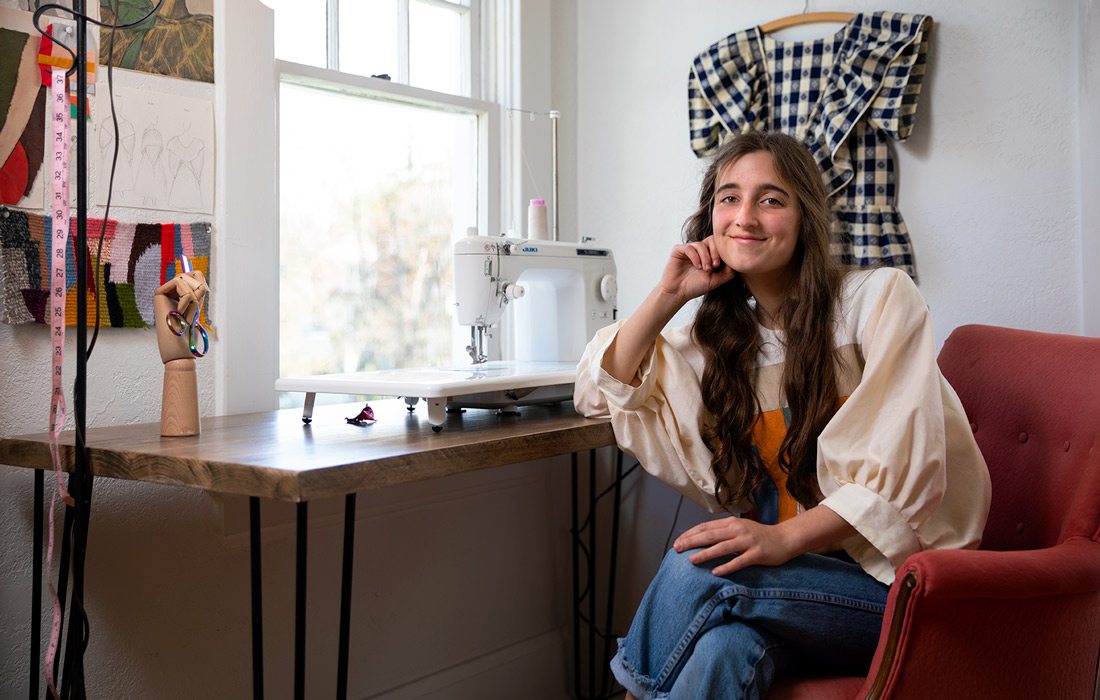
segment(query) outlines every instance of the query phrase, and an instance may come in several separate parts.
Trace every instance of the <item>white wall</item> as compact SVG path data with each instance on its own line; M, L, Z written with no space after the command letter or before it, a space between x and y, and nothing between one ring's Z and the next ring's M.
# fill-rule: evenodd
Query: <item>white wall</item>
M1094 0L1075 2L911 0L887 8L933 15L929 64L912 139L896 147L900 194L898 202L911 233L923 292L931 307L939 343L959 324L983 323L1059 332L1100 334L1099 244L1097 123L1100 82L1097 54L1098 3ZM704 163L693 156L688 141L686 86L692 57L729 33L801 10L802 2L700 0L689 4L651 0L562 3L554 46L576 45L576 77L557 73L556 94L576 96L572 105L563 101L564 119L577 123L576 166L578 230L612 247L619 265L620 315L629 315L651 289L694 204ZM625 625L662 552L676 502L668 489L647 479L633 487L626 509L624 592L618 615ZM819 0L811 3L811 11L870 11L884 8L871 0ZM686 504L677 530L701 516Z
M274 13L254 0L239 1L216 0L215 47L216 75L217 193L218 203L214 255L219 292L215 301L221 327L217 353L211 353L216 364L217 394L214 415L273 409L278 405L271 381L278 371L278 210L276 184L276 129L277 77L274 67Z
M1080 215L1083 334L1100 337L1100 199L1097 195L1100 191L1100 0L1080 0L1078 14L1078 83L1079 187Z

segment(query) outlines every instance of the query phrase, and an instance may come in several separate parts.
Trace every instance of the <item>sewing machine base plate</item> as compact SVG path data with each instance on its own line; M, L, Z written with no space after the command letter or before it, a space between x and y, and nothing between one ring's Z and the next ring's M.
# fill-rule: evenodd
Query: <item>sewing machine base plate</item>
M307 393L302 420L308 424L312 419L313 404L317 393L396 396L404 398L411 413L420 399L427 404L429 422L435 432L441 431L447 412L469 408L482 408L514 411L518 406L571 400L576 367L574 362L524 362L494 361L480 364L440 368L414 368L352 373L279 378L274 385L277 391Z

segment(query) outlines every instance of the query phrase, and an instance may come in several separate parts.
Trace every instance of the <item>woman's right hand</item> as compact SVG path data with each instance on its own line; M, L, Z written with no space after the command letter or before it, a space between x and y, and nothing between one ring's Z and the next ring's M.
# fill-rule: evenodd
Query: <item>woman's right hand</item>
M700 241L677 245L673 247L661 278L659 287L662 292L675 297L682 303L706 293L728 282L734 278L736 271L723 263L716 248L714 236L712 235Z
M672 249L660 281L653 289L637 310L624 322L615 338L605 351L601 367L621 383L639 386L641 381L637 373L643 359L664 327L686 302L732 280L737 273L724 264L718 254L713 235L702 241L678 245Z

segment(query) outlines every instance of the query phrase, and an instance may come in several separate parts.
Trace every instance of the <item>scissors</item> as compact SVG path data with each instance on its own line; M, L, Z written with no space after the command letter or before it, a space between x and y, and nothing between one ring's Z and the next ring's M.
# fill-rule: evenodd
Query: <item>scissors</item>
M191 322L187 321L186 314L191 304L184 308L183 314L174 309L167 313L166 322L168 329L175 335L181 337L187 332L189 350L194 357L202 357L207 353L209 346L207 331L200 323L200 318L205 297L198 301L198 306ZM197 349L197 336L202 338L202 350Z
M166 325L173 334L181 338L186 331L188 335L188 343L191 354L196 357L202 357L207 353L209 346L207 331L199 322L206 294L202 294L198 302L198 307L193 317L193 321L188 323L186 316L191 304L186 305L182 312L175 310L169 311L166 317ZM181 268L185 274L193 271L193 265L186 255L180 257ZM197 349L196 334L202 339L203 347L201 352Z

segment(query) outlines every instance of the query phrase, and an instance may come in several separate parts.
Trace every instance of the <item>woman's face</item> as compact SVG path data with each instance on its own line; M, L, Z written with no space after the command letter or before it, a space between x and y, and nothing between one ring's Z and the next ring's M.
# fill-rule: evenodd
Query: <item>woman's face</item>
M751 152L725 166L718 174L712 212L712 225L718 251L724 263L738 272L751 287L754 281L782 281L787 275L799 234L801 219L800 205L792 187L778 176L771 153Z

